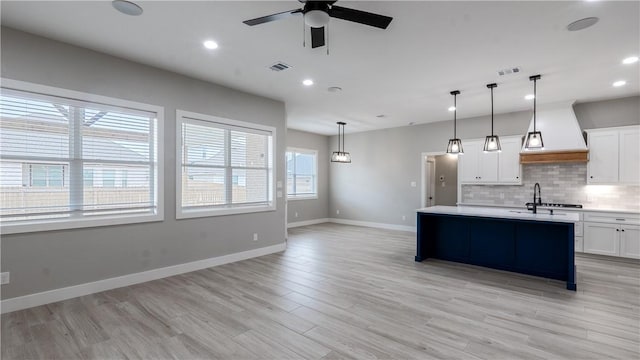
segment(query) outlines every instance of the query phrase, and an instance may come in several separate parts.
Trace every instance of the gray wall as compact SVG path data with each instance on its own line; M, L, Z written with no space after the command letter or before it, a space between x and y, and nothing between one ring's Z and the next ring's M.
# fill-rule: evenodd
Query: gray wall
M330 217L390 224L415 226L415 209L420 208L421 152L442 152L446 149L447 141L453 135L452 120L434 123L381 130L346 135L346 151L351 152L353 162L349 164L330 164L330 180L331 188L329 204ZM640 96L574 105L579 124L584 128L619 126L638 124L640 120ZM500 135L517 135L526 133L531 117L531 110L497 115L495 119L495 132ZM482 138L490 132L490 117L484 116L463 119L458 122L458 134L461 139ZM336 136L330 140L330 148L336 147ZM415 181L416 187L409 185ZM336 214L336 210L340 210L340 215Z
M640 97L636 96L622 98L595 102L581 103L574 105L574 110L581 127L583 130L597 128L610 127L640 124Z
M457 202L457 173L458 157L449 155L435 156L436 183L435 185L436 205L441 205L456 206ZM440 181L440 176L444 176L444 181Z
M320 135L291 129L287 129L287 146L297 148L310 149L318 151L318 199L288 200L288 223L328 218L329 194L329 165L330 161L329 136Z
M11 271L11 284L2 286L2 299L193 261L282 243L285 238L285 198L277 198L277 211L175 221L175 110L180 109L273 126L277 128L276 157L283 160L286 146L286 130L285 107L283 103L245 93L121 59L2 27L1 73L2 77L163 106L165 110L165 125L164 148L165 162L164 175L165 179L164 202L165 218L164 222L11 235L3 236L1 251L2 271ZM276 173L278 181L285 181L284 161L277 161ZM252 241L252 233L259 233L259 242Z

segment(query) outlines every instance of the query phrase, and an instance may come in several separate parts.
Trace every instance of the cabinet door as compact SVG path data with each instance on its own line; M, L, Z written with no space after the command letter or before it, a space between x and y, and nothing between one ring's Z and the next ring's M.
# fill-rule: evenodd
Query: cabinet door
M615 256L619 256L619 226L614 224L594 223L590 223L584 222L584 252L587 253Z
M618 183L619 151L619 146L618 141L619 131L615 130L610 131L600 131L589 133L588 137L589 143L589 158L587 176L587 181L589 184L608 183Z
M620 232L620 256L624 257L635 258L640 258L640 226L626 225L621 227Z
M478 159L479 156L482 152L482 146L480 142L472 141L463 141L464 155L459 155L458 160L459 163L460 177L462 183L478 183L479 181L478 166L479 168Z
M521 184L521 167L520 162L521 138L510 138L501 140L502 151L498 156L498 182L503 183L508 183Z
M636 185L640 184L640 129L637 128L633 129L621 130L619 137L619 179L620 183Z
M479 161L479 181L482 183L494 183L498 182L498 159L499 153L495 152L485 153L481 151Z

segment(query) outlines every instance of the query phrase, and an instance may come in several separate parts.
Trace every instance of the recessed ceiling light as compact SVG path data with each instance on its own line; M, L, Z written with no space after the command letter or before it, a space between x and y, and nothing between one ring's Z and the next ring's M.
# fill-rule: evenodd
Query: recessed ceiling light
M618 80L620 81L615 81L612 85L615 87L620 87L626 85L626 81L622 80Z
M330 92L338 92L342 91L342 88L337 86L333 86L326 89Z
M628 57L623 60L623 64L632 64L638 62L639 58L636 56L630 56L632 57Z
M599 21L599 18L595 17L588 17L573 22L568 25L567 27L568 31L577 31L585 29L594 25Z
M112 5L115 9L124 14L134 16L138 16L143 13L143 9L138 5L130 1L122 0L112 0Z
M448 108L448 111L452 112L456 110L457 109L453 106L452 106Z
M535 95L533 94L529 94L524 97L526 101L527 100L531 100L535 98Z
M310 79L306 79L302 81L302 84L306 86L310 86L314 84L313 80Z
M217 49L218 47L218 43L212 40L208 40L203 42L204 47L211 50L213 49Z

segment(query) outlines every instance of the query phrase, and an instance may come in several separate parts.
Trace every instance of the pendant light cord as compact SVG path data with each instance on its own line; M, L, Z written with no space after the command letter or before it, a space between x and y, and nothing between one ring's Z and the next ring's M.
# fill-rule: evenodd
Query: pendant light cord
M342 149L343 153L345 149L344 142L345 134L344 123L342 126Z
M533 116L534 132L536 132L536 118L537 92L537 80L538 79L534 78L534 105Z
M457 118L457 94L454 94L454 139L457 139L457 128L456 124Z
M491 89L491 135L494 136L494 108L493 91L493 87L489 88Z

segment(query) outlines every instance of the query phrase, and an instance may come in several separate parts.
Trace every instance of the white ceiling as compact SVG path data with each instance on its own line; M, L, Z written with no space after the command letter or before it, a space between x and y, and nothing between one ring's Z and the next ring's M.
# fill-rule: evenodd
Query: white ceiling
M487 114L491 110L487 83L496 82L495 107L497 113L529 109L532 103L522 98L533 90L527 76L539 73L544 75L538 85L539 103L573 100L584 101L630 96L640 93L639 64L621 65L622 58L640 54L640 4L636 2L583 1L565 2L540 1L456 2L339 1L337 5L388 15L394 18L388 29L382 30L337 19L331 20L328 39L330 54L326 55L326 48L302 48L302 18L294 17L252 27L242 24L243 20L301 7L297 1L220 2L216 1L139 1L145 13L138 17L126 16L114 10L110 1L61 2L1 1L2 24L11 27L279 100L286 102L289 127L329 135L336 134L336 121L347 121L346 132L353 132L446 120L450 119L451 90L459 89L458 114L461 118ZM600 16L600 22L584 31L568 32L565 25L587 16ZM496 70L518 65L524 71L518 75L498 77ZM293 67L283 72L270 71L267 67L279 60ZM202 41L211 38L221 45L212 52L203 48ZM620 88L611 87L612 82L624 78L629 84ZM300 81L311 77L316 85L304 88ZM327 92L329 86L341 86L341 93Z

